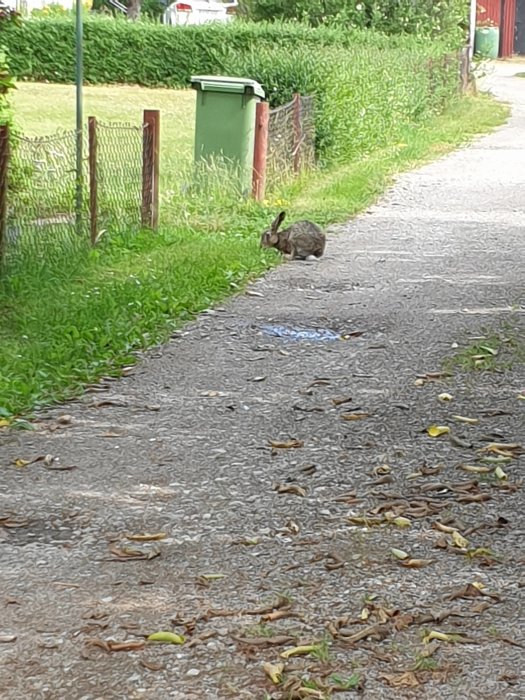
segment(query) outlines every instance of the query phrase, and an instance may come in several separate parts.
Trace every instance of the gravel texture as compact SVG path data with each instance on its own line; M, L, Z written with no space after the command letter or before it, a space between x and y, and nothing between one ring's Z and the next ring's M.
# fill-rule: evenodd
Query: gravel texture
M502 343L502 371L483 372L454 367L453 377L415 381L490 330L514 340L523 336L525 81L508 76L521 66L507 63L486 79L489 86L514 105L509 124L465 149L401 177L376 207L330 234L325 257L317 263L292 262L279 267L223 307L202 315L165 346L151 350L125 379L104 382L78 401L42 413L33 432L3 432L0 438L0 696L4 698L99 700L146 698L192 700L327 697L334 677L360 679L360 689L332 691L335 698L516 699L525 697L523 588L524 584L522 457L516 449L501 465L508 478L497 479L493 463L480 461L491 442L524 444L524 374L509 343ZM269 335L262 328L267 324L304 329L321 328L351 336L344 340L297 340ZM187 636L185 645L147 644L141 649L109 650L113 642L143 643L147 634L167 630ZM285 690L272 684L262 665L285 663ZM283 660L279 653L299 644L318 644L317 653ZM400 548L425 566L408 568L390 552ZM164 540L136 542L125 536L166 532ZM433 439L425 430L431 424L449 426L452 432ZM432 631L456 635L447 640L424 640ZM488 474L462 471L460 464L492 469ZM293 441L303 446L271 448L270 441ZM13 460L52 456L19 468ZM409 529L389 522L395 516L409 518ZM459 422L454 414L479 419L477 424ZM444 391L455 397L447 403L436 398Z

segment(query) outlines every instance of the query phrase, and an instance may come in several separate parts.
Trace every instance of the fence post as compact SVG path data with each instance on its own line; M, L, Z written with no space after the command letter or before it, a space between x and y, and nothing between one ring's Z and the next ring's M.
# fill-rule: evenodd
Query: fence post
M2 262L4 256L7 243L7 206L8 202L7 197L9 160L10 154L9 140L10 136L8 124L0 125L0 262Z
M91 115L88 119L88 152L89 174L89 202L90 224L90 236L91 244L95 245L97 241L98 231L98 189L97 166L97 118Z
M265 195L268 141L269 123L269 104L266 102L259 102L256 106L254 154L252 184L252 195L258 201L262 201Z
M302 164L302 147L303 143L302 124L301 94L295 93L293 97L293 118L294 140L294 148L293 152L294 160L294 172L297 173L300 171Z
M156 231L158 226L159 210L159 172L160 150L160 110L144 110L143 117L143 167L142 190L142 225Z

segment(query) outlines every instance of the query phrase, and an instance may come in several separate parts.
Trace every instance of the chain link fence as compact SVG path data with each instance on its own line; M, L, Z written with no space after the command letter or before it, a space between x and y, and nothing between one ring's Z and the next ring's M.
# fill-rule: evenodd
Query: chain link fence
M89 131L90 137L90 191L96 180L97 192L96 211L93 211L93 201L89 202L92 227L92 235L100 236L105 231L118 229L125 223L127 230L137 230L142 224L142 201L143 169L145 134L149 132L143 125L137 126L121 123L106 123L95 120L95 134L92 125ZM93 135L96 139L96 157L93 157ZM92 222L96 216L96 227Z
M94 244L102 235L115 231L137 231L143 227L156 228L158 205L159 112L152 110L144 112L144 122L140 125L102 123L91 117L83 138L82 207L77 209L76 130L60 132L50 137L26 138L4 126L0 127L0 252L5 257L32 252L50 254L76 242L90 240Z
M268 176L270 182L283 178L288 178L303 169L312 168L315 164L315 137L314 98L310 96L304 96L296 95L292 101L269 112L267 168Z
M3 230L3 247L6 254L22 251L42 252L46 249L52 249L67 245L78 235L75 212L75 190L76 182L75 161L76 131L60 132L50 137L29 138L11 134L3 128L0 135L4 142L0 168L6 172L7 187L3 195L5 199L5 216Z

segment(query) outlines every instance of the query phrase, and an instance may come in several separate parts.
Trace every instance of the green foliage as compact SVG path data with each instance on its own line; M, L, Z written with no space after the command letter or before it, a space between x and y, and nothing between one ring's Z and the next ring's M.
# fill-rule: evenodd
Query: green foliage
M8 58L8 51L2 42L0 45L0 125L8 124L12 123L12 113L9 101L9 93L16 88L15 80ZM7 28L20 25L20 17L18 13L4 6L0 2L0 30L5 31Z
M434 37L440 34L456 45L464 41L468 14L468 0L286 0L244 0L242 7L244 15L257 21L283 19L307 22L314 26L325 24L334 24L356 28L370 28L390 34L400 34L405 33Z
M122 20L98 17L85 22L85 78L88 83L132 83L150 86L187 87L191 74L227 74L254 78L263 85L272 107L288 102L295 92L315 96L317 143L320 156L325 161L342 161L395 139L404 125L414 123L442 107L457 91L457 61L444 65L445 45L410 36L391 37L372 31L348 30L341 27L311 27L296 23L265 23L241 22L224 25L217 23L199 27L171 27L145 22L132 23ZM21 77L58 82L72 81L74 74L74 35L72 19L30 20L7 34L16 60L15 70Z

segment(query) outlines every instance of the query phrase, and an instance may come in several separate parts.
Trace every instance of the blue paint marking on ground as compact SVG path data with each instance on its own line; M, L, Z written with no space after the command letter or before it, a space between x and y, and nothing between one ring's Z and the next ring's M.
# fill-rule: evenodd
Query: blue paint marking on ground
M264 324L261 328L262 332L267 335L293 340L304 341L335 341L341 339L341 335L328 329L301 329L278 325Z

